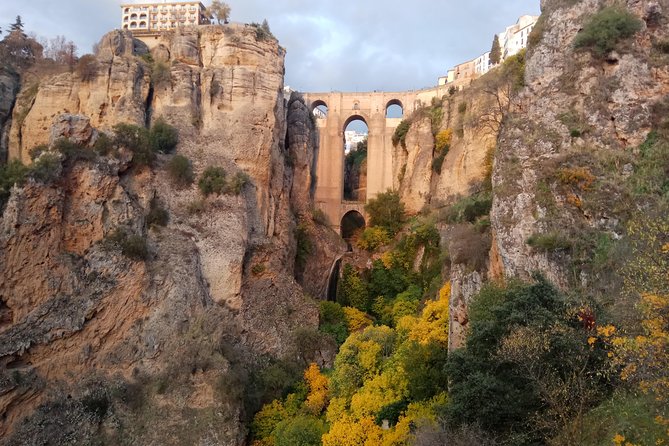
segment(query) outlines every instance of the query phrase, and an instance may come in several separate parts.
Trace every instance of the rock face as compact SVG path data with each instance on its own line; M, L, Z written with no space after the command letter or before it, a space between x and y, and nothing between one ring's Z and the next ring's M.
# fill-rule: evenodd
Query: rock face
M9 120L19 88L19 76L4 67L0 69L0 162L6 161L8 154L8 132L10 124Z
M78 162L63 161L63 174L50 185L30 180L22 188L15 188L0 221L0 379L0 434L11 444L46 441L115 444L131 439L136 444L244 444L245 386L257 383L257 376L268 358L332 363L332 345L301 346L300 334L318 327L318 309L295 279L296 229L299 221L311 221L314 127L304 103L297 96L288 103L283 96L283 50L274 39L257 40L254 28L234 25L205 27L163 36L149 58L148 46L117 30L103 37L89 74L69 73L40 79L38 84L24 85L14 107L9 143L9 156L30 163L29 148L65 137L85 146L118 123L145 125L162 118L180 130L178 152L190 158L196 175L212 164L223 167L229 176L243 171L251 178L239 196L224 195L202 199L196 186L175 187L165 167L171 156L161 155L153 168L128 168L128 160L104 157ZM315 225L314 234L328 240L322 262L331 265L343 242L328 237L327 228ZM122 255L122 248L132 235L147 243L146 261ZM170 214L165 228L150 228L145 217L157 205ZM329 270L316 266L308 271L315 284L327 283Z
M643 29L603 60L595 58L586 51L576 51L573 46L573 39L589 17L600 9L601 1L579 1L570 7L556 0L543 2L543 35L539 44L528 52L525 74L525 87L501 130L493 177L495 194L491 220L496 239L496 255L506 276L528 278L532 272L539 271L556 284L565 287L569 280L568 267L570 259L567 254L539 252L525 243L531 235L575 228L608 232L617 238L622 232L616 204L621 200L614 188L606 194L606 206L582 210L579 197L565 197L558 183L549 177L561 167L585 168L600 181L606 181L605 175L623 174L624 165L616 166L607 173L598 173L604 158L595 159L598 153L613 157L627 152L644 141L651 127L653 106L669 94L669 67L651 43L667 39L668 2L632 1L622 2L641 21Z

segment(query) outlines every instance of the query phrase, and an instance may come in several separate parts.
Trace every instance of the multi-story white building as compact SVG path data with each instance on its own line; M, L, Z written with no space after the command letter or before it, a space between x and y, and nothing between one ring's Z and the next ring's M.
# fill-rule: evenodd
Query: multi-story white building
M200 2L165 2L163 3L155 3L125 4L121 5L122 13L122 28L140 34L150 34L186 26L196 26L210 23L210 20L206 13L206 7Z
M498 35L503 60L518 53L523 49L527 47L529 35L538 20L538 16L525 15L520 17L516 24L509 26L503 32Z
M491 67L490 62L490 52L487 52L475 59L475 73L478 75L482 75L486 73Z
M368 136L368 134L352 130L353 131L345 131L345 153L349 153L352 149L353 150L357 149L358 144L364 141Z
M516 24L509 26L503 32L498 35L501 51L501 61L516 54L527 47L529 36L539 17L538 16L524 15L519 18ZM490 52L488 51L475 59L456 66L447 72L447 75L439 78L438 85L451 85L457 88L462 88L468 85L474 79L486 73L494 66L490 60Z

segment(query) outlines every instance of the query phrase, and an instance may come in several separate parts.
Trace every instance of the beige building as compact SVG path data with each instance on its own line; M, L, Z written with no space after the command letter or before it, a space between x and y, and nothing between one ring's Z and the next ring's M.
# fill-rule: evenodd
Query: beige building
M206 7L200 2L166 2L164 3L151 3L125 4L121 5L122 13L122 29L129 30L136 34L152 34L173 29L180 27L201 25L210 23L210 20L206 14Z

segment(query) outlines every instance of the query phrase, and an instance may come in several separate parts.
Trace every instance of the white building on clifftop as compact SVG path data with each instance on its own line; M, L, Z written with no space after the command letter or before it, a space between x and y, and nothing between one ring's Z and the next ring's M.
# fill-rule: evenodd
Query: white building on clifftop
M129 30L135 34L154 34L185 26L193 26L209 24L210 20L206 12L205 6L200 2L166 2L162 3L148 3L126 4L121 4L122 14L122 23L121 28L125 30Z

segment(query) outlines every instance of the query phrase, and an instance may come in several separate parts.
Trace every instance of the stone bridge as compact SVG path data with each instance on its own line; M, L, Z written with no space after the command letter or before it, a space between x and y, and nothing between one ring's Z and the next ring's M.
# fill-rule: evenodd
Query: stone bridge
M399 105L402 109L403 115L407 116L422 106L430 104L433 97L439 98L448 93L448 88L442 86L433 88L408 92L324 93L303 93L304 98L310 110L322 106L327 107L327 115L316 118L319 135L319 147L316 172L317 177L315 197L316 204L328 217L333 228L339 232L344 216L357 212L366 220L363 202L344 201L344 131L351 122L357 120L364 121L368 128L367 183L359 186L366 189L366 200L373 198L378 194L395 187L397 180L394 176L392 135L403 118L387 118L387 109L393 105Z

